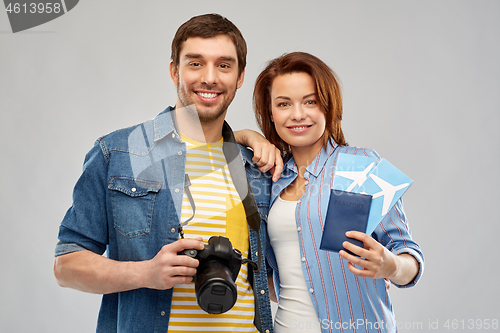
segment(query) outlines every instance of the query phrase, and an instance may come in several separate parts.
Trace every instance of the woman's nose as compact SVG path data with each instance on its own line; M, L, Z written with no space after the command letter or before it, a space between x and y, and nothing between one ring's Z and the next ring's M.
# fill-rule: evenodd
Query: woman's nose
M296 120L301 120L305 118L306 116L305 110L303 108L301 104L296 104L293 109L292 117Z

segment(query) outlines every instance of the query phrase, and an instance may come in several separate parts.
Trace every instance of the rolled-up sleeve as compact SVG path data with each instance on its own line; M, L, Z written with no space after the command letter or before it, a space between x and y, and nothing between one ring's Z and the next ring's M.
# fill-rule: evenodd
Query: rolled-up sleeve
M106 204L107 182L107 163L99 141L93 147L86 155L82 173L74 188L73 195L73 204L68 210L60 225L58 237L59 241L56 246L55 255L57 256L77 251L88 250L100 254L105 252L108 241L108 230Z
M413 240L411 231L410 229L403 209L402 200L400 199L384 218L374 231L374 235L378 241L396 255L409 254L415 258L418 264L418 272L416 276L412 281L405 285L393 284L397 287L402 288L408 288L417 284L423 274L424 268L424 258L419 244Z

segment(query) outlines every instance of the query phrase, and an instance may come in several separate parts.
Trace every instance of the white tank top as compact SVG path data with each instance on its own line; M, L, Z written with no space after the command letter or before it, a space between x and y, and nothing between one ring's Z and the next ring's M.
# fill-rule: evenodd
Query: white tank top
M278 307L275 318L274 330L278 333L298 332L321 333L321 327L303 276L298 232L295 219L295 213L297 201L287 201L282 199L278 196L270 210L268 218L268 231L270 239L276 258L280 274L280 291Z

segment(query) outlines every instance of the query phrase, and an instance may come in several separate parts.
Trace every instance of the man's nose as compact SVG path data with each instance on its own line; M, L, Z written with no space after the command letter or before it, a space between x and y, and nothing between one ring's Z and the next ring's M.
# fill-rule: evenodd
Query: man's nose
M209 85L213 85L217 83L218 77L216 68L215 68L212 66L206 66L203 72L202 77L202 82L207 84Z

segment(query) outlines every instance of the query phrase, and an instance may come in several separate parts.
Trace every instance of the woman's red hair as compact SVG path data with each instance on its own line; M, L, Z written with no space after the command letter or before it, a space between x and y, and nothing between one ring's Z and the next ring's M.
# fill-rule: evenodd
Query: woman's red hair
M328 141L332 140L341 145L347 145L341 126L342 115L343 111L342 106L342 97L339 83L336 74L320 59L308 53L300 52L292 52L284 55L270 61L265 69L261 72L256 81L253 96L253 103L255 115L258 125L265 137L279 149L287 155L291 153L289 145L281 139L277 133L271 118L271 89L275 78L281 75L293 73L307 73L312 77L315 83L317 99L325 115L326 125L325 132L323 136L323 146L326 147Z

